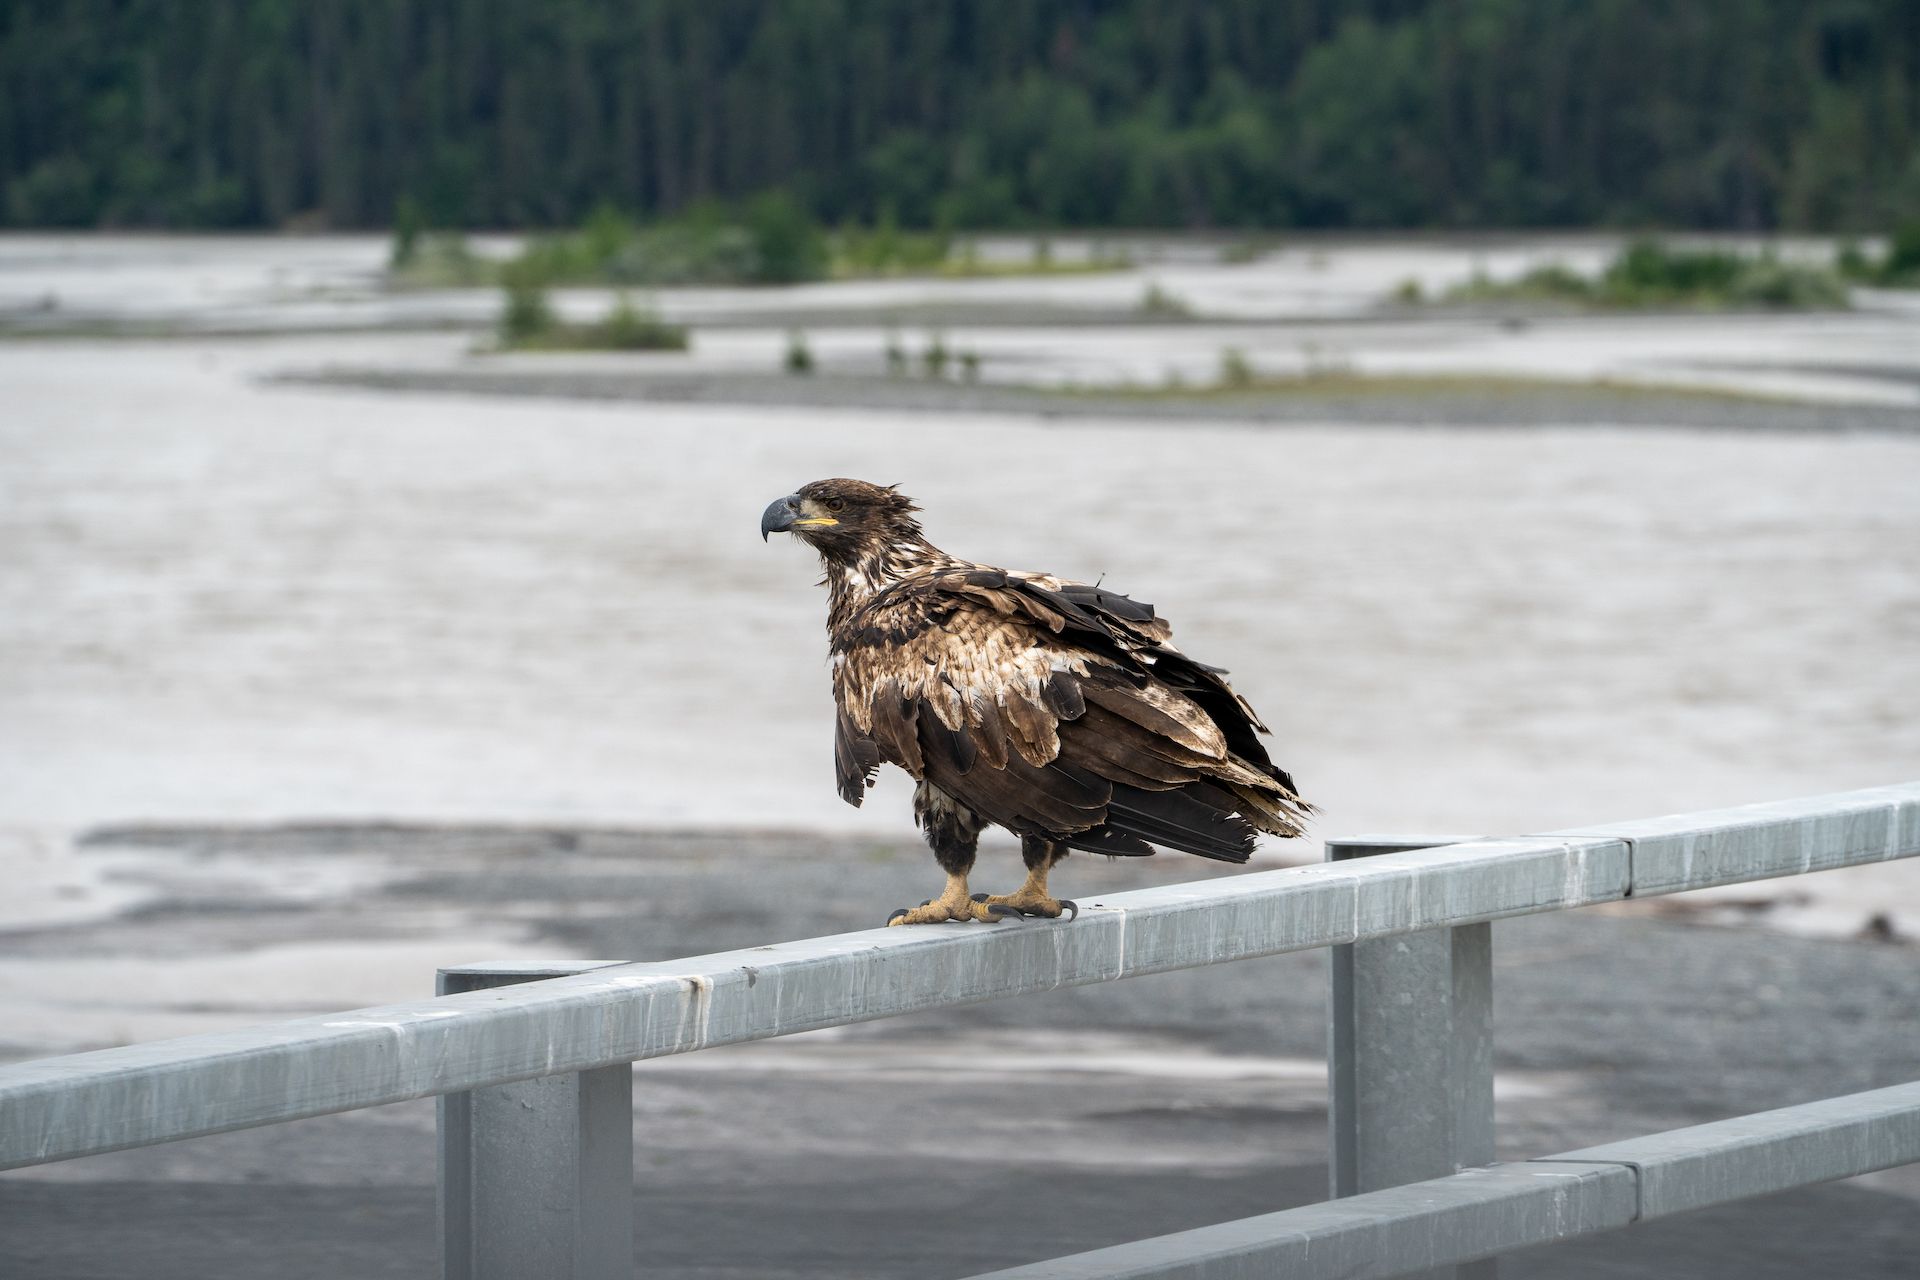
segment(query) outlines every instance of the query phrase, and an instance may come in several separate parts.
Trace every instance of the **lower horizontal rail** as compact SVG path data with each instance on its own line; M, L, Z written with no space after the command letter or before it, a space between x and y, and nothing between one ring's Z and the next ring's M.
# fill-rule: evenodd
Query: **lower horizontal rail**
M1627 1225L1634 1217L1635 1192L1632 1171L1618 1165L1537 1165L1524 1163L1489 1166L1423 1182L1094 1251L981 1276L974 1280L1191 1280L1354 1280L1361 1277L1388 1277L1476 1260L1519 1247L1546 1243Z
M1649 1219L1920 1161L1920 1081L1583 1149L1551 1158L1564 1161L1620 1163L1639 1172L1640 1218Z
M1627 1226L1632 1222L1920 1161L1920 1081L1518 1163L1499 1164L1417 1183L995 1272L973 1280L1247 1280L1283 1275L1292 1280L1350 1280L1391 1277Z

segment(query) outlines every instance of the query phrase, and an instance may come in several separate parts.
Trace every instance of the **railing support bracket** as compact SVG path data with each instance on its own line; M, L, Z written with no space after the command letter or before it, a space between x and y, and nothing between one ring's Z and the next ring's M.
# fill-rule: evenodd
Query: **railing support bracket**
M1332 948L1329 1048L1330 1194L1337 1199L1442 1177L1494 1162L1491 924L1481 923L1423 931ZM1360 839L1328 842L1328 858L1333 861L1458 843L1471 837L1424 839ZM1492 1280L1496 1265L1490 1259L1427 1274L1435 1279Z
M632 1067L625 1063L573 1073L548 1076L442 1096L439 1101L439 1215L443 1280L630 1280L634 1272L633 1222ZM600 966L584 964L544 968L474 965L440 970L437 994L445 995L561 976Z

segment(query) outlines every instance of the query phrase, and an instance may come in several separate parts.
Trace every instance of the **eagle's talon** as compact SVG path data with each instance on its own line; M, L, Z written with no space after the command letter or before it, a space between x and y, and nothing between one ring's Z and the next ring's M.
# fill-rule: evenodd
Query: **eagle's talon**
M947 891L938 897L924 901L917 908L896 910L888 919L889 926L973 922L997 923L1002 917L979 899L982 895L969 895L963 877L953 876Z
M1077 918L1078 905L1070 900L1052 898L1046 891L1044 872L1030 873L1028 882L1012 894L984 896L985 909L997 913L1010 913L1022 916L1047 919ZM980 895L976 895L976 901L982 900Z

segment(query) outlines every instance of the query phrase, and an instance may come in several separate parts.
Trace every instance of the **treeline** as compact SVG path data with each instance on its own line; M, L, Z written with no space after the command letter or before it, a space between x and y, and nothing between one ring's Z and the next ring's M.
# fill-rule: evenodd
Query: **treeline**
M38 0L0 2L0 220L12 226L367 227L388 225L402 199L445 227L573 225L605 203L649 217L781 187L827 223L894 221L906 226L1394 227L1606 225L1881 230L1920 209L1920 2L1897 0L1060 0Z

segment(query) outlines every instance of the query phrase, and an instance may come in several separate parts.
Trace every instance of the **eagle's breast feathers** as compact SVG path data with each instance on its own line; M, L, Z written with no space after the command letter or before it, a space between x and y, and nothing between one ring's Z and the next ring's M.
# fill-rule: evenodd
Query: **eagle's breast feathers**
M942 558L916 566L836 613L831 627L836 705L835 764L840 795L857 806L881 762L896 764L920 782L915 805L924 818L928 795L956 800L981 817L1021 834L1042 833L1104 853L1147 853L1149 841L1238 862L1251 850L1254 829L1297 835L1305 807L1254 735L1265 728L1215 669L1191 660L1170 642L1170 626L1147 605L1097 586Z

